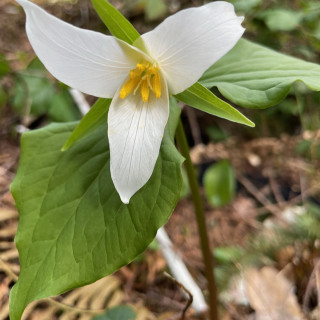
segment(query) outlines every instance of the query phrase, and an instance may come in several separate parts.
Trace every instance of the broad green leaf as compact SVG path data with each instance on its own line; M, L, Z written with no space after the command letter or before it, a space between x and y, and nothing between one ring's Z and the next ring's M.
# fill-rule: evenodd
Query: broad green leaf
M114 36L132 45L140 36L138 32L126 18L106 0L91 0L94 7L98 14L113 36Z
M107 123L107 116L111 100L112 99L106 99L100 98L91 108L87 114L84 117L73 131L68 139L63 146L62 151L64 151L71 147L77 141L90 133L98 128L105 123Z
M301 12L280 8L275 9L271 9L262 11L258 16L258 18L263 19L266 24L268 28L272 31L291 31L297 28L305 15Z
M175 95L176 98L184 103L200 110L219 117L238 123L244 124L254 128L254 123L247 118L237 110L227 103L216 96L209 90L199 83L197 82L192 86L181 93Z
M132 320L136 319L136 314L133 310L133 309L128 306L117 306L107 311L107 313L105 314L94 317L92 320Z
M158 160L150 180L132 198L129 205L123 204L113 185L110 174L109 151L106 123L97 128L67 151L61 152L61 148L72 131L76 128L76 123L52 124L42 129L25 133L22 137L20 166L11 187L20 215L17 235L15 241L19 251L21 270L19 279L11 291L10 300L10 320L19 320L26 305L32 301L62 293L73 288L91 283L115 271L132 260L145 249L155 236L157 231L169 218L179 198L182 183L181 172L182 158L174 146L174 129L179 117L179 109L171 108L170 118L163 139Z
M236 104L244 107L253 108L264 108L272 106L278 103L285 98L293 84L297 81L302 81L309 88L316 91L320 91L320 66L316 64L308 62L279 53L254 43L241 39L235 47L225 56L207 70L200 80L200 83L209 88L216 86L224 97Z
M235 179L234 175L233 170L230 164L227 160L223 160L213 165L205 172L204 179L204 187L206 196L209 202L215 207L220 207L227 204L231 201L234 196L235 192Z

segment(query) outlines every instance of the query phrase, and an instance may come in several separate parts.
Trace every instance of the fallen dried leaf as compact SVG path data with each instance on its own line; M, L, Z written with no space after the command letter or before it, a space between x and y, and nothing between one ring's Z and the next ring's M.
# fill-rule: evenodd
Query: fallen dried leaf
M275 269L271 267L265 267L259 270L255 269L249 270L246 275L246 289L249 300L252 307L256 312L256 320L299 320L303 319L301 310L293 291L293 285L280 273Z

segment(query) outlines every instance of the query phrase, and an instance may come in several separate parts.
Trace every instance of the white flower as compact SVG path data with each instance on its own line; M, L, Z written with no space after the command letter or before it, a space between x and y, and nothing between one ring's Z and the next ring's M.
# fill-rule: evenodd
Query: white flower
M130 198L149 180L159 154L160 145L169 114L169 95L180 93L196 82L207 69L231 49L243 34L244 30L241 24L243 18L236 16L232 5L222 1L216 1L200 7L183 10L165 20L153 30L141 36L145 48L144 52L114 37L91 31L78 28L64 22L49 14L39 7L26 0L16 0L24 8L27 17L26 29L31 45L42 62L53 76L70 86L90 95L112 99L108 116L108 135L110 147L111 174L115 187L124 203L129 203Z

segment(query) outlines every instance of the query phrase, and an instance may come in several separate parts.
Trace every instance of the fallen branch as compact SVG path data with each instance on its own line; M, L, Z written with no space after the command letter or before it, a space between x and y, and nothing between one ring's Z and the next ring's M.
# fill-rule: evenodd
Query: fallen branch
M164 228L162 226L158 231L156 238L162 251L163 255L167 262L168 266L177 282L181 284L184 289L184 294L189 291L193 297L192 306L195 312L196 313L200 313L205 312L208 308L201 290L197 284L196 284L182 260L180 256L173 250L171 242Z

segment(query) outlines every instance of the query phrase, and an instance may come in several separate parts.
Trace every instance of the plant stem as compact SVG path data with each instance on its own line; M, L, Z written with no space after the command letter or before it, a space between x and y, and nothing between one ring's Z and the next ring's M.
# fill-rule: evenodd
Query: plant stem
M218 320L218 315L217 296L214 273L214 268L213 257L210 250L208 236L206 226L204 210L202 200L200 193L198 182L196 177L194 167L190 157L189 148L182 123L180 118L177 128L176 133L176 139L181 153L184 157L186 159L184 163L188 178L189 185L191 190L192 198L194 205L199 234L202 253L205 266L205 274L208 282L209 298L209 310L210 320Z

